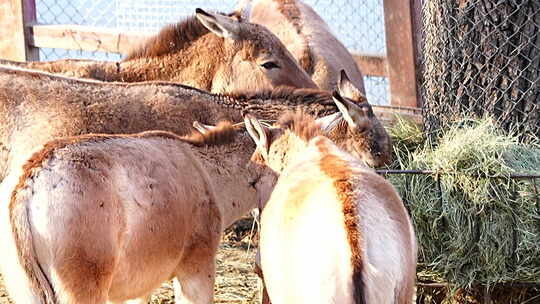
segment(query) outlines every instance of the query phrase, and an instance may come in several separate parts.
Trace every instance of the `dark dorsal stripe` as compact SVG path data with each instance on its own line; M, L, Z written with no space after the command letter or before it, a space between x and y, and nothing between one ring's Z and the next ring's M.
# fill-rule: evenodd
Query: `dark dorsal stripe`
M352 277L353 289L353 299L355 304L366 304L365 293L365 285L363 281L363 254L361 245L362 236L360 232L360 218L358 213L357 202L355 198L355 187L353 179L353 173L348 163L341 158L331 153L323 143L317 145L323 156L319 164L322 171L333 180L333 184L336 190L341 203L344 216L344 224L346 231L348 242L351 249L351 263L353 271Z
M300 18L301 14L300 9L299 9L295 0L277 0L278 8L287 21L289 21L300 37L302 37L304 48L302 56L298 60L301 67L305 70L308 75L312 75L314 72L314 61L307 37L303 36L303 25Z

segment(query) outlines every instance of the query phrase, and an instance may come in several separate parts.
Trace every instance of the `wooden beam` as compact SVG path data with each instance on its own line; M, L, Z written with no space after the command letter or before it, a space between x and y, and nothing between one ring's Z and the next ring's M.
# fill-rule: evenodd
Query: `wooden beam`
M98 51L125 54L155 33L149 32L145 33L124 31L99 27L95 27L67 24L57 24L55 25L36 25L30 26L34 36L30 43L35 47L72 49L75 50ZM364 75L372 76L387 77L387 72L386 68L387 62L384 56L361 54L353 54L353 57L359 66Z
M356 54L352 54L353 57L357 64L359 68L365 76L372 76L385 77L388 75L387 70L387 61L386 57L382 56L372 55Z
M137 46L153 33L146 33L123 31L116 29L109 29L101 27L95 27L76 25L64 24L62 25L36 25L32 26L33 34L33 38L32 42L34 47L58 48L78 50L95 51L114 53L127 54L132 48Z
M0 48L0 58L17 61L26 61L39 60L39 54L38 49L31 47L28 39L31 35L26 25L35 23L36 19L35 0L5 0L0 2L0 35L1 39Z
M416 107L419 105L417 96L416 53L416 47L415 46L412 22L413 16L413 2L416 0L384 0L384 10L386 41L387 49L388 73L391 97L390 104L396 106L403 106Z

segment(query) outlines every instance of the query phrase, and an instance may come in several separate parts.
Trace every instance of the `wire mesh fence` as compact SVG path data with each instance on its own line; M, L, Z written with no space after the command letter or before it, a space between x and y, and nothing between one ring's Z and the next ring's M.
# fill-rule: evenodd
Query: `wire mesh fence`
M237 4L236 0L108 0L36 0L37 16L38 22L44 24L73 24L103 27L134 31L156 32L164 25L177 22L182 18L193 14L197 7L215 11L228 12L233 11ZM383 0L367 0L363 1L349 0L305 0L304 2L312 6L325 20L329 25L334 33L351 52L365 54L384 55L386 51L384 28ZM95 59L102 60L118 60L122 58L119 54L58 49L40 49L40 60L51 60L65 58ZM366 76L365 81L368 98L373 104L388 104L389 94L388 81L386 77L378 77Z
M37 22L41 24L72 24L116 28L116 20L111 17L115 10L116 5L114 1L109 1L77 0L73 1L61 0L35 0L36 6ZM63 49L41 48L39 52L40 60L53 60L67 58L107 60L118 60L122 57L119 54L107 53L97 51L91 52L92 51L69 50Z
M518 132L524 141L540 136L540 1L450 0L431 0L424 2L423 12L425 32L424 49L425 66L423 91L425 128L433 140L456 117L470 115L475 116L492 115L505 130Z

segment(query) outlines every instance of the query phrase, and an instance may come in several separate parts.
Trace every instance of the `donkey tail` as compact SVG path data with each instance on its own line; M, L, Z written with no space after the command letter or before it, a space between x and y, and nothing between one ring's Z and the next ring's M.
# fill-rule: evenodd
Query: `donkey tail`
M55 304L56 300L52 285L43 270L37 259L36 253L33 240L31 225L28 212L29 197L31 192L28 186L24 185L24 175L11 195L11 200L9 206L9 218L18 261L24 272L27 282L30 294L24 296L31 298L41 304Z

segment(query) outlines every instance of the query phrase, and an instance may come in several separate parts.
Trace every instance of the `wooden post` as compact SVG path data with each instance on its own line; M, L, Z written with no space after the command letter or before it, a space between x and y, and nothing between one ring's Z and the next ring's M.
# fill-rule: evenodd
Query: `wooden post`
M390 104L393 106L399 106L420 107L417 87L416 51L415 32L413 28L413 18L414 2L419 0L384 0L384 10L386 41L387 49L388 74L390 85L390 93L391 97Z
M30 41L31 37L30 28L26 26L35 23L36 17L35 0L2 0L0 4L0 58L18 61L28 61L39 60L39 56L38 49L30 46Z

